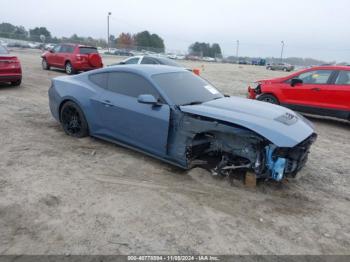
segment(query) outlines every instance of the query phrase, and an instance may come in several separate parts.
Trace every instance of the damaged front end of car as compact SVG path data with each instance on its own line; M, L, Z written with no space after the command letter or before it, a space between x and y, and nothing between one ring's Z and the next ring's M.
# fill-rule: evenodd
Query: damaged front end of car
M176 155L177 160L182 158L184 164L189 168L198 166L209 170L213 175L230 176L238 173L247 172L251 172L255 174L256 178L269 179L280 181L286 177L294 177L305 164L308 156L311 144L315 141L316 137L314 133L297 145L293 147L279 147L261 135L247 128L227 122L202 116L189 114L175 116L174 121L178 116L179 120L173 122L177 123L173 130L170 143L175 146L170 147L170 155Z

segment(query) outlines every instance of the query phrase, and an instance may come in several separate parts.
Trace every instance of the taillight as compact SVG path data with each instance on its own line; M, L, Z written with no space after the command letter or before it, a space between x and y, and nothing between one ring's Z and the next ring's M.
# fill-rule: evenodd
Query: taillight
M10 65L13 68L20 68L20 62L18 58L16 57L0 57L0 62Z
M82 61L83 60L81 55L77 54L76 57L77 61Z

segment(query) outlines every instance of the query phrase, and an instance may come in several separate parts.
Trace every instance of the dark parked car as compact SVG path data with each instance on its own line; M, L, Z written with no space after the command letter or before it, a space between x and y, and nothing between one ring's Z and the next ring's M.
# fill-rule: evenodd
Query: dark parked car
M123 56L133 56L133 54L127 50L121 50L119 49L114 51L114 55Z
M146 65L132 65L130 66L117 66L96 70L71 77L67 76L54 78L49 91L49 103L52 114L61 124L67 134L76 137L93 136L129 147L185 169L197 166L205 166L217 174L229 175L233 170L248 170L255 173L257 177L279 180L286 176L294 176L305 165L310 147L316 136L310 123L301 116L286 108L262 102L236 97L226 97L208 82L192 73L177 67Z
M264 59L253 59L252 61L252 65L265 66L266 64L266 60Z
M267 64L266 69L271 70L279 70L287 72L293 71L294 70L294 66L286 63L274 63L270 64Z
M18 86L21 84L22 78L22 71L20 61L17 56L13 55L10 54L8 50L4 47L0 45L0 83L12 83L10 84L14 86Z
M52 67L60 68L65 70L67 74L73 74L80 71L86 71L96 69L103 67L102 59L97 50L97 48L89 46L74 44L59 44L49 51L44 52L41 56L42 58L42 67L44 70L48 70Z

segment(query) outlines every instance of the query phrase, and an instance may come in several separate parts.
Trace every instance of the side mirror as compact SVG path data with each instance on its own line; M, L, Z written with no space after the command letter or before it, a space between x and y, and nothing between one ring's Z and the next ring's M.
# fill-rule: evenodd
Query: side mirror
M147 94L143 94L138 96L138 102L140 103L154 105L158 105L158 101L157 100L153 95Z
M49 49L50 54L51 53L54 53L54 50L53 49Z
M118 63L121 65L123 65L127 64L123 61Z
M291 85L293 87L297 85L301 85L303 82L303 80L296 78L292 79L291 80L290 86Z

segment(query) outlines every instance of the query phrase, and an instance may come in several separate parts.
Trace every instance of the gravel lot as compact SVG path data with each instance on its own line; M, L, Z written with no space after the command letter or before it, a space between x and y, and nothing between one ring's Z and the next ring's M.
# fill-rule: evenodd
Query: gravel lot
M0 254L178 254L350 254L350 127L349 123L330 119L312 118L319 136L313 147L308 164L297 178L281 184L271 183L260 183L256 189L246 189L237 179L231 183L225 179L213 178L207 171L197 168L186 173L166 164L130 150L93 138L75 139L67 136L49 113L47 92L52 77L63 75L61 71L45 71L41 69L39 51L16 51L22 62L24 77L21 87L1 86L0 94ZM203 67L202 75L227 94L244 96L248 83L258 79L283 75L283 72L270 72L261 67L193 62L185 62L186 67ZM104 64L116 62L119 58L105 57Z

